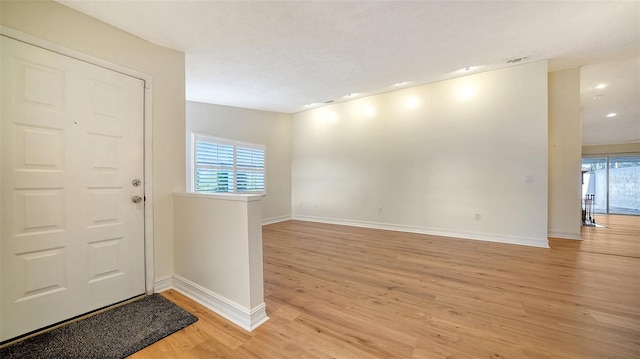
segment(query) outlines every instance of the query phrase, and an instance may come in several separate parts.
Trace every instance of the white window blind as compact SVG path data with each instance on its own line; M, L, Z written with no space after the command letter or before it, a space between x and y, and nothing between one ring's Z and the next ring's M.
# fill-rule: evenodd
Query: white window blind
M193 142L193 191L208 193L265 193L265 146L249 144L198 134L192 136Z
M259 192L264 191L265 183L265 170L264 166L265 160L265 151L261 149L241 146L236 146L236 172L237 184L236 188L237 192Z

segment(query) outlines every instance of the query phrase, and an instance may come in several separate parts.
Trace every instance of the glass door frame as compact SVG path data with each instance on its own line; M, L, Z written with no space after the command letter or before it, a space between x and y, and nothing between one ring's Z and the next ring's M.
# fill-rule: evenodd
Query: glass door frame
M611 160L613 159L629 157L636 157L640 158L640 153L620 153L618 154L603 154L583 155L581 159L581 170L583 169L582 164L585 159L592 159L590 160L599 159L604 160L605 166L605 207L605 212L595 212L601 214L605 214L607 215L612 214L610 208L610 172ZM625 215L638 215L636 214L628 213L630 214ZM582 193L582 197L584 198L585 193ZM620 213L612 213L615 214L622 214Z

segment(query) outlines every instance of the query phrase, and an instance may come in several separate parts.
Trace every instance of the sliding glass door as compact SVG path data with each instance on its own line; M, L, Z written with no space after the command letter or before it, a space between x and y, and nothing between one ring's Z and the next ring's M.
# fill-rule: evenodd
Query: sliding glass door
M609 213L616 214L631 214L640 215L640 156L630 156L626 157L610 157L609 162Z
M583 186L582 193L584 199L587 194L594 195L594 212L602 214L623 214L640 215L640 156L611 156L613 157L589 158L583 158L582 162L583 180Z
M582 198L584 199L587 194L591 195L595 195L593 205L594 203L594 213L605 214L608 212L607 205L607 158L584 158L582 161L583 181L582 190Z

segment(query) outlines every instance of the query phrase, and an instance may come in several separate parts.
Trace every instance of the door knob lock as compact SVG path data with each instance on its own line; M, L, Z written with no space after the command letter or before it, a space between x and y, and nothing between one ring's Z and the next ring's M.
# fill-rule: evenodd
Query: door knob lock
M141 180L139 179L135 179L132 181L132 185L136 187L140 186L141 184Z
M143 199L142 197L138 196L133 196L132 198L132 202L135 203L140 203Z

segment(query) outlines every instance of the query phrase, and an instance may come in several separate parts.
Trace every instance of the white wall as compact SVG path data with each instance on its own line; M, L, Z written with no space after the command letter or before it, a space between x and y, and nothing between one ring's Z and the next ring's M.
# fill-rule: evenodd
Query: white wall
M548 236L552 237L572 239L581 239L580 227L581 223L581 161L582 127L580 103L580 69L575 69L549 73L548 77L549 81L549 220Z
M174 287L186 295L199 302L249 331L260 325L267 320L264 301L262 239L260 209L261 196L255 195L176 193L174 199L175 213L175 262Z
M266 164L267 168L266 179L267 193L262 200L262 219L267 222L282 220L290 218L291 208L291 116L287 114L192 102L187 102L186 113L186 141L187 151L189 151L191 132L194 132L266 146Z
M292 118L292 209L294 218L390 228L478 239L547 246L548 133L547 108L547 62L543 61L397 91L324 107L296 114ZM532 183L525 183L528 176Z
M184 145L185 99L184 54L179 52L158 46L52 1L0 1L1 21L2 25L39 38L152 76L153 80L153 193L154 266L156 279L173 273L173 205L172 192L183 191L185 186L184 173L185 164Z

